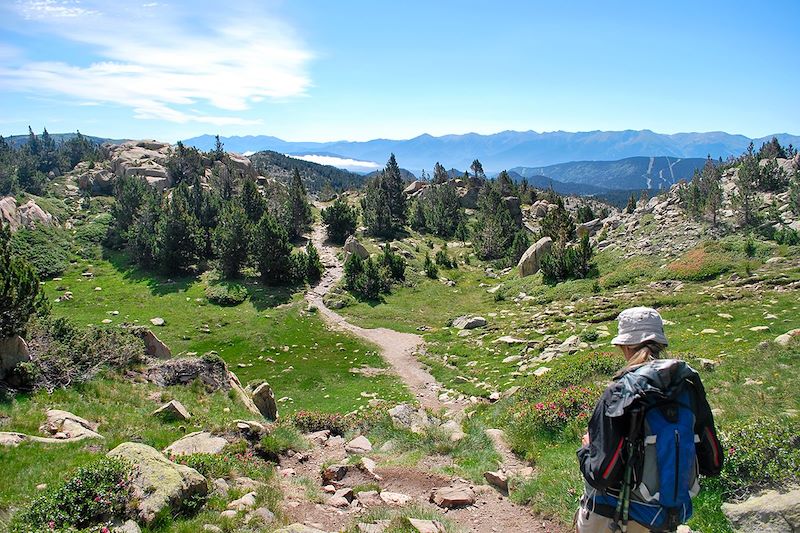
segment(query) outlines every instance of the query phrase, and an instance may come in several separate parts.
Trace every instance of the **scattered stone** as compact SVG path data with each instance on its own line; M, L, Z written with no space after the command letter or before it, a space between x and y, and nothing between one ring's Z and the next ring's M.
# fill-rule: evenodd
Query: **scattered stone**
M430 500L438 506L444 508L452 508L468 506L475 504L475 493L469 486L463 485L457 485L459 486L444 487L436 489L432 492Z
M341 480L347 475L348 471L348 465L340 464L329 465L322 473L322 478L325 483L328 483Z
M218 478L212 481L212 491L224 497L227 496L230 486L226 480L222 478Z
M343 488L336 491L331 497L328 501L328 505L333 507L344 508L349 506L351 501L354 499L354 494L352 488Z
M139 335L143 342L145 347L145 352L147 355L161 359L167 359L173 356L168 346L164 343L148 328L140 327L133 330Z
M190 455L198 453L207 454L220 454L228 443L226 439L213 435L209 432L205 431L200 431L191 433L176 441L164 449L164 453L169 456L177 456Z
M325 531L299 523L295 523L277 530L273 533L326 533Z
M766 331L770 329L769 326L756 326L749 328L749 330L755 332L759 332Z
M380 499L387 505L392 506L402 506L406 505L412 501L411 497L405 494L387 491L382 491L379 495Z
M705 328L699 333L702 334L715 334L719 332L715 329L711 328Z
M37 484L35 488L40 491L46 490L48 486L46 483L40 483L42 484Z
M252 520L260 521L261 525L268 525L275 521L275 515L268 508L264 507L260 507L248 513L245 518L245 523L249 525Z
M330 436L330 430L323 430L315 432L305 435L306 439L314 443L322 445L327 441Z
M125 442L107 453L108 457L117 457L130 463L134 468L134 474L131 482L132 494L139 520L148 525L167 507L177 511L187 499L204 498L207 492L206 479L195 470L187 466L173 463L152 447L139 443Z
M408 522L417 532L422 533L443 533L447 530L437 521L425 520L412 518L408 518Z
M260 385L254 390L252 398L253 402L265 419L275 421L278 417L278 411L274 393L269 384L265 382Z
M171 401L163 405L153 412L153 416L157 416L169 421L188 421L191 417L188 411L178 400L171 400Z
M101 322L104 324L111 324L113 321L110 319L103 319Z
M227 508L231 510L239 511L243 511L251 509L256 505L256 492L249 492L240 498L232 501L228 503Z
M203 527L203 531L205 531L211 533L224 533L222 529L215 525L209 524L205 524Z
M516 338L512 336L507 335L499 338L494 341L496 343L517 344L527 344L528 340Z
M768 533L791 533L800 530L800 488L795 488L787 492L782 493L772 490L766 492L759 496L752 497L740 503L722 503L722 510L733 526L736 531Z
M452 325L454 327L462 330L469 329L473 329L479 327L483 327L487 325L487 322L485 318L480 316L460 316L453 320Z
M135 521L131 520L128 520L123 523L119 525L111 528L111 533L141 533L141 529Z
M368 474L376 480L381 480L382 478L375 471L377 465L375 461L367 457L362 457L360 464L362 471Z
M366 508L379 506L384 503L377 491L360 491L356 496L356 498L361 505Z
M384 533L389 526L390 522L389 520L379 520L374 523L365 523L361 522L357 524L358 532L361 533Z
M699 361L702 369L708 371L714 371L719 364L719 362L717 361L705 358L700 358Z
M94 438L103 439L104 437L96 432L97 426L82 418L69 412L61 410L51 409L46 412L46 422L39 429L43 434L52 436L57 439L66 439L79 440L87 438Z
M362 436L358 436L346 444L345 449L346 452L352 454L366 454L372 452L372 444L366 437Z
M512 355L514 356L509 356L504 358L501 363L515 363L521 360L522 360L522 356L518 355Z
M547 373L547 372L551 371L551 368L543 366L537 368L533 373L534 376L540 377Z
M154 326L156 326L160 327L165 325L165 321L163 318L159 317L155 317L155 318L150 319L150 323Z
M508 485L508 476L503 470L499 470L494 472L488 471L484 473L484 477L489 484L496 487L505 493L508 493L509 488Z
M237 516L237 511L233 510L225 510L220 513L220 517L226 519L235 519Z

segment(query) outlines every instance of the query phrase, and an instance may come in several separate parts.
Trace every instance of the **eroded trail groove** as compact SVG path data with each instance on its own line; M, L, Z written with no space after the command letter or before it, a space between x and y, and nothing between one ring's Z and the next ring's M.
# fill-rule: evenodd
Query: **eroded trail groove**
M443 402L438 399L444 389L419 361L415 354L424 350L424 339L418 335L398 332L387 328L363 328L350 323L341 315L324 304L324 297L343 278L343 267L336 255L337 249L327 242L325 229L319 223L313 227L311 239L318 250L326 271L319 283L307 292L306 300L318 309L324 321L332 328L351 333L378 346L383 357L424 407L436 410L444 409L451 418L460 421L466 404L452 401ZM527 532L540 533L561 531L561 526L533 514L529 508L514 503L507 497L486 485L476 486L478 498L474 506L450 510L447 515L467 531L478 532ZM389 488L410 493L426 492L431 489L426 483L440 484L447 481L445 477L432 483L437 474L412 468L403 468L402 475L390 474L390 469L379 469L380 473L384 475ZM529 475L532 469L512 453L500 430L487 430L488 434L502 458L499 468L511 475Z

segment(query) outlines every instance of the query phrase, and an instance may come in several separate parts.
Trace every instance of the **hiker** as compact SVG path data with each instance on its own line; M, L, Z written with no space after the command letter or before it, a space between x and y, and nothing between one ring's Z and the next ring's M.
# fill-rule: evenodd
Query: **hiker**
M618 334L611 343L620 347L627 362L626 366L614 376L595 408L577 455L585 482L585 490L574 522L578 533L596 533L612 531L647 532L672 532L692 515L692 498L699 491L698 474L715 477L721 470L723 457L711 413L699 375L686 362L664 358L667 342L661 317L656 310L644 307L626 309L618 316Z

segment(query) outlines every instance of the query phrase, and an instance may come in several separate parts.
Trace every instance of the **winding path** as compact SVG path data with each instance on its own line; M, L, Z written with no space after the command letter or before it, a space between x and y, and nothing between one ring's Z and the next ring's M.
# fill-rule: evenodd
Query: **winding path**
M360 338L372 343L379 347L384 358L417 398L422 406L437 410L444 408L457 411L457 405L451 402L445 403L439 401L438 396L442 387L417 359L414 354L424 348L424 341L420 335L399 332L386 328L363 328L350 323L342 316L326 306L323 298L343 277L343 268L336 255L336 249L327 241L325 229L317 223L312 230L311 239L318 251L326 271L318 284L307 292L306 300L317 308L328 325L336 329L349 332Z

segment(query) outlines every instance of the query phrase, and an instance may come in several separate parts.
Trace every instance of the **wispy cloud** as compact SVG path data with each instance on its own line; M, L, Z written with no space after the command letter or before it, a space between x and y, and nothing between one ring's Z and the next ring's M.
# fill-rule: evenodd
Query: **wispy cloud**
M246 114L252 104L265 99L281 100L304 95L311 82L305 68L312 57L287 24L263 11L260 3L241 10L196 1L191 8L155 3L102 3L95 0L28 0L15 4L15 14L31 23L33 29L88 48L97 60L89 64L62 60L15 62L0 60L0 88L6 91L41 92L80 101L119 105L131 108L135 118L165 120L179 123L200 122L217 125L259 123Z

